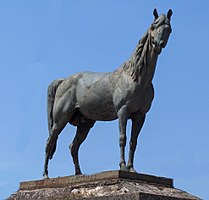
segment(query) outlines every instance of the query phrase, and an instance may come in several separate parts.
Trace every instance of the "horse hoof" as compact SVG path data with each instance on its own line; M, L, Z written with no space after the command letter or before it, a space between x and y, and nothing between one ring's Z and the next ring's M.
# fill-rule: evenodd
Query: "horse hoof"
M132 167L130 167L128 171L133 173L137 173L135 169Z
M49 179L48 175L46 174L44 174L43 177L43 179Z
M122 171L129 171L128 167L124 165L125 166L121 166L120 169Z
M82 172L79 170L78 169L75 173L75 175L82 175Z

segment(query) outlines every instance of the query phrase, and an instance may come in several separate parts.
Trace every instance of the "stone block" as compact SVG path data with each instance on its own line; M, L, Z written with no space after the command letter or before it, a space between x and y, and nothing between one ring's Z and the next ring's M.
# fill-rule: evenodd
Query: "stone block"
M169 178L159 177L148 175L128 172L120 171L109 171L91 175L83 175L62 177L42 180L30 181L20 183L20 189L7 200L77 200L129 200L127 199L134 200L200 200L200 198L194 196L186 192L179 189L174 188L173 184L173 180Z

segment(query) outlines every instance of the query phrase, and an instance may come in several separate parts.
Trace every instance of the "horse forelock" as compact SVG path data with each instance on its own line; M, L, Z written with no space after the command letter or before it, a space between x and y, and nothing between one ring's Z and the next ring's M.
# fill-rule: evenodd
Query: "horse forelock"
M163 14L159 16L151 25L151 27L157 28L162 25L165 24L166 24L171 27L170 23L170 19L169 21L168 16L167 18L165 14Z

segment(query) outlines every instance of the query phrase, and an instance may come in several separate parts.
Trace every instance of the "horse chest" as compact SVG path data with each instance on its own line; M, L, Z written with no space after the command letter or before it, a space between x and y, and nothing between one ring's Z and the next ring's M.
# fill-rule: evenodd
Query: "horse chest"
M123 106L125 105L128 106L129 110L132 112L133 110L137 110L140 106L141 98L142 100L142 95L141 88L134 83L128 83L130 84L121 83L123 84L118 84L118 85L115 90L113 96L113 101L116 108L118 110Z
M143 104L144 94L143 90L140 88L135 89L131 94L130 94L128 99L127 104L129 108L130 112L135 112L140 109Z
M146 113L150 109L152 101L154 97L154 89L152 84L149 84L149 86L145 88L144 88L140 85L135 85L135 86L125 90L122 90L120 86L120 88L116 94L115 100L117 109L119 109L124 105L126 105L127 106L130 113L136 113L134 112L139 111L142 113Z

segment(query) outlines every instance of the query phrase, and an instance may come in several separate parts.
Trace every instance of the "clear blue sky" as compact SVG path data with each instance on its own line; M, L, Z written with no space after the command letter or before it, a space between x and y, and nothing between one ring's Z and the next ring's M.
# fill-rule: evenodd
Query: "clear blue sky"
M0 0L0 7L0 95L1 124L0 129L0 199L4 199L17 190L21 181L42 179L45 143L48 136L46 112L46 95L47 87L52 80L62 77L66 77L78 71L112 71L121 65L132 53L138 41L146 31L153 19L152 13L154 8L158 8L159 13L167 13L169 8L173 8L172 25L173 31L167 46L160 55L154 80L155 92L155 99L139 138L138 148L136 153L135 166L138 172L173 178L175 182L175 187L185 190L204 199L209 199L209 90L209 15L208 11L209 1L205 0L199 1L192 0L188 1L124 0L107 0L103 1L93 0L37 0L32 1L22 0L14 1L10 0L6 1ZM108 170L118 169L119 156L118 131L117 121L112 122L98 122L94 127L80 150L81 166L84 173L90 174ZM73 175L74 171L68 147L75 135L75 128L68 125L60 136L57 150L53 159L50 163L49 170L50 177Z

